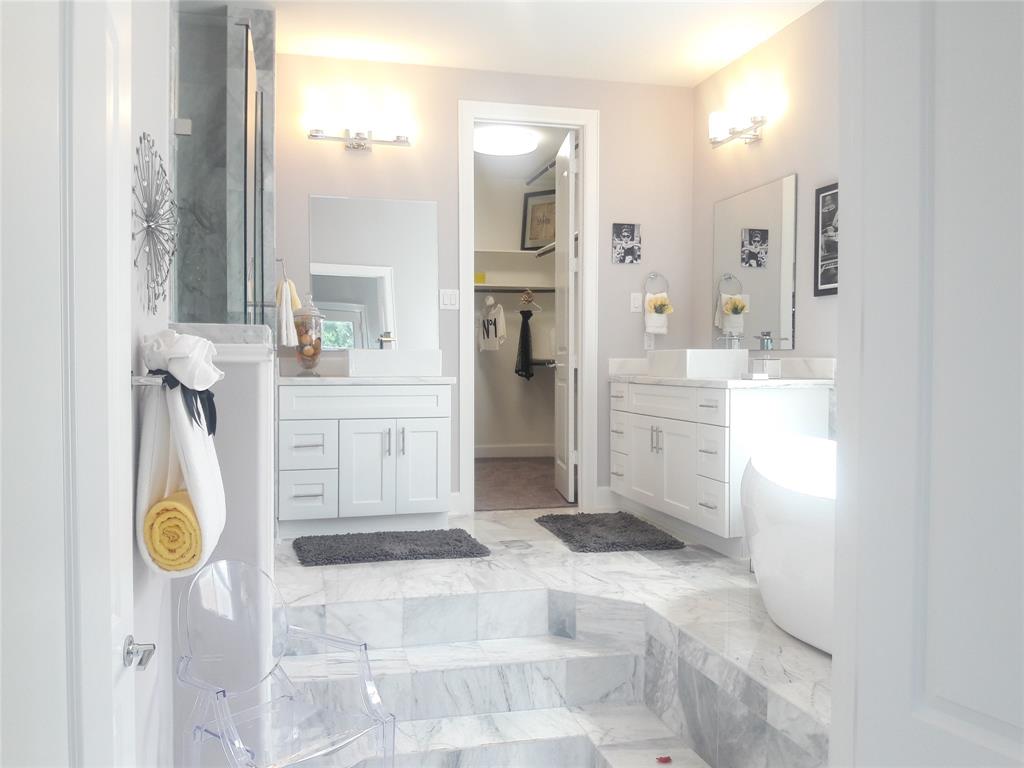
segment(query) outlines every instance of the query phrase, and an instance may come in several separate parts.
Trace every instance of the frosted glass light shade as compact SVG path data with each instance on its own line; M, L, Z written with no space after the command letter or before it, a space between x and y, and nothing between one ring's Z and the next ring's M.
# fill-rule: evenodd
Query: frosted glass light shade
M474 128L474 151L481 154L505 156L511 156L527 154L534 151L539 145L539 136L535 131L521 126L503 125L487 125Z

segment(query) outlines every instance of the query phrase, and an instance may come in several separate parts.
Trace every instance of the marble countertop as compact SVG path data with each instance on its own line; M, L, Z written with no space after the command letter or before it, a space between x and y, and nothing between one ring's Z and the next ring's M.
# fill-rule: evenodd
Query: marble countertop
M773 388L830 387L835 385L832 379L691 379L633 374L614 374L608 377L611 382L711 388L730 389Z
M279 385L328 386L352 386L423 385L452 385L456 383L456 377L436 376L406 376L372 377L311 376L279 376L275 382Z

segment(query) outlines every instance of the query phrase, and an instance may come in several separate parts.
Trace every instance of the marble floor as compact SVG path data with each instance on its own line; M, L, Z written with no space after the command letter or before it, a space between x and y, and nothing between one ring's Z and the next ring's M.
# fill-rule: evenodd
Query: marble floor
M691 763L675 759L675 764L736 768L747 766L819 766L827 763L831 657L782 632L769 620L748 566L697 546L666 552L573 553L533 519L549 510L479 512L472 518L452 518L452 527L464 527L491 549L491 556L477 559L380 563L302 568L287 541L279 544L276 579L292 606L292 621L368 642L386 706L390 697L400 721L400 749L417 756L410 765L647 765L654 751L672 746ZM483 727L472 718L501 719L514 734L565 726L567 738L589 732L579 721L596 708L617 708L661 729L658 733L632 732L625 713L616 738L590 739L591 757L554 763L489 757L475 763L468 748L451 763L424 758L431 734ZM301 678L304 659L295 658L291 672Z

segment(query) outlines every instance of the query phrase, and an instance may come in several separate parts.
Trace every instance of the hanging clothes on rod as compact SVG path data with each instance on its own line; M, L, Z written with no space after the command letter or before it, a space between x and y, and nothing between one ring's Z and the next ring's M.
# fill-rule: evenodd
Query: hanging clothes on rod
M515 368L515 374L529 381L534 376L532 350L532 340L530 324L530 319L533 315L533 311L523 309L520 313L522 318L520 330L519 345Z
M484 306L478 317L478 351L497 351L506 339L506 326L503 307L496 303L492 296L488 295L484 300Z

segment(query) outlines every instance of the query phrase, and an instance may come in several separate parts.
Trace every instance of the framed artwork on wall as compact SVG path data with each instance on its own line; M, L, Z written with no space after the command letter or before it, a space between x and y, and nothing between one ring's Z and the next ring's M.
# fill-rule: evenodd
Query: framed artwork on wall
M529 192L524 194L523 217L521 239L521 250L537 250L555 241L555 190Z
M815 197L815 246L814 269L814 296L836 295L838 291L839 224L838 203L838 183L816 189Z
M625 264L639 263L641 259L641 225L633 223L612 223L612 263Z

